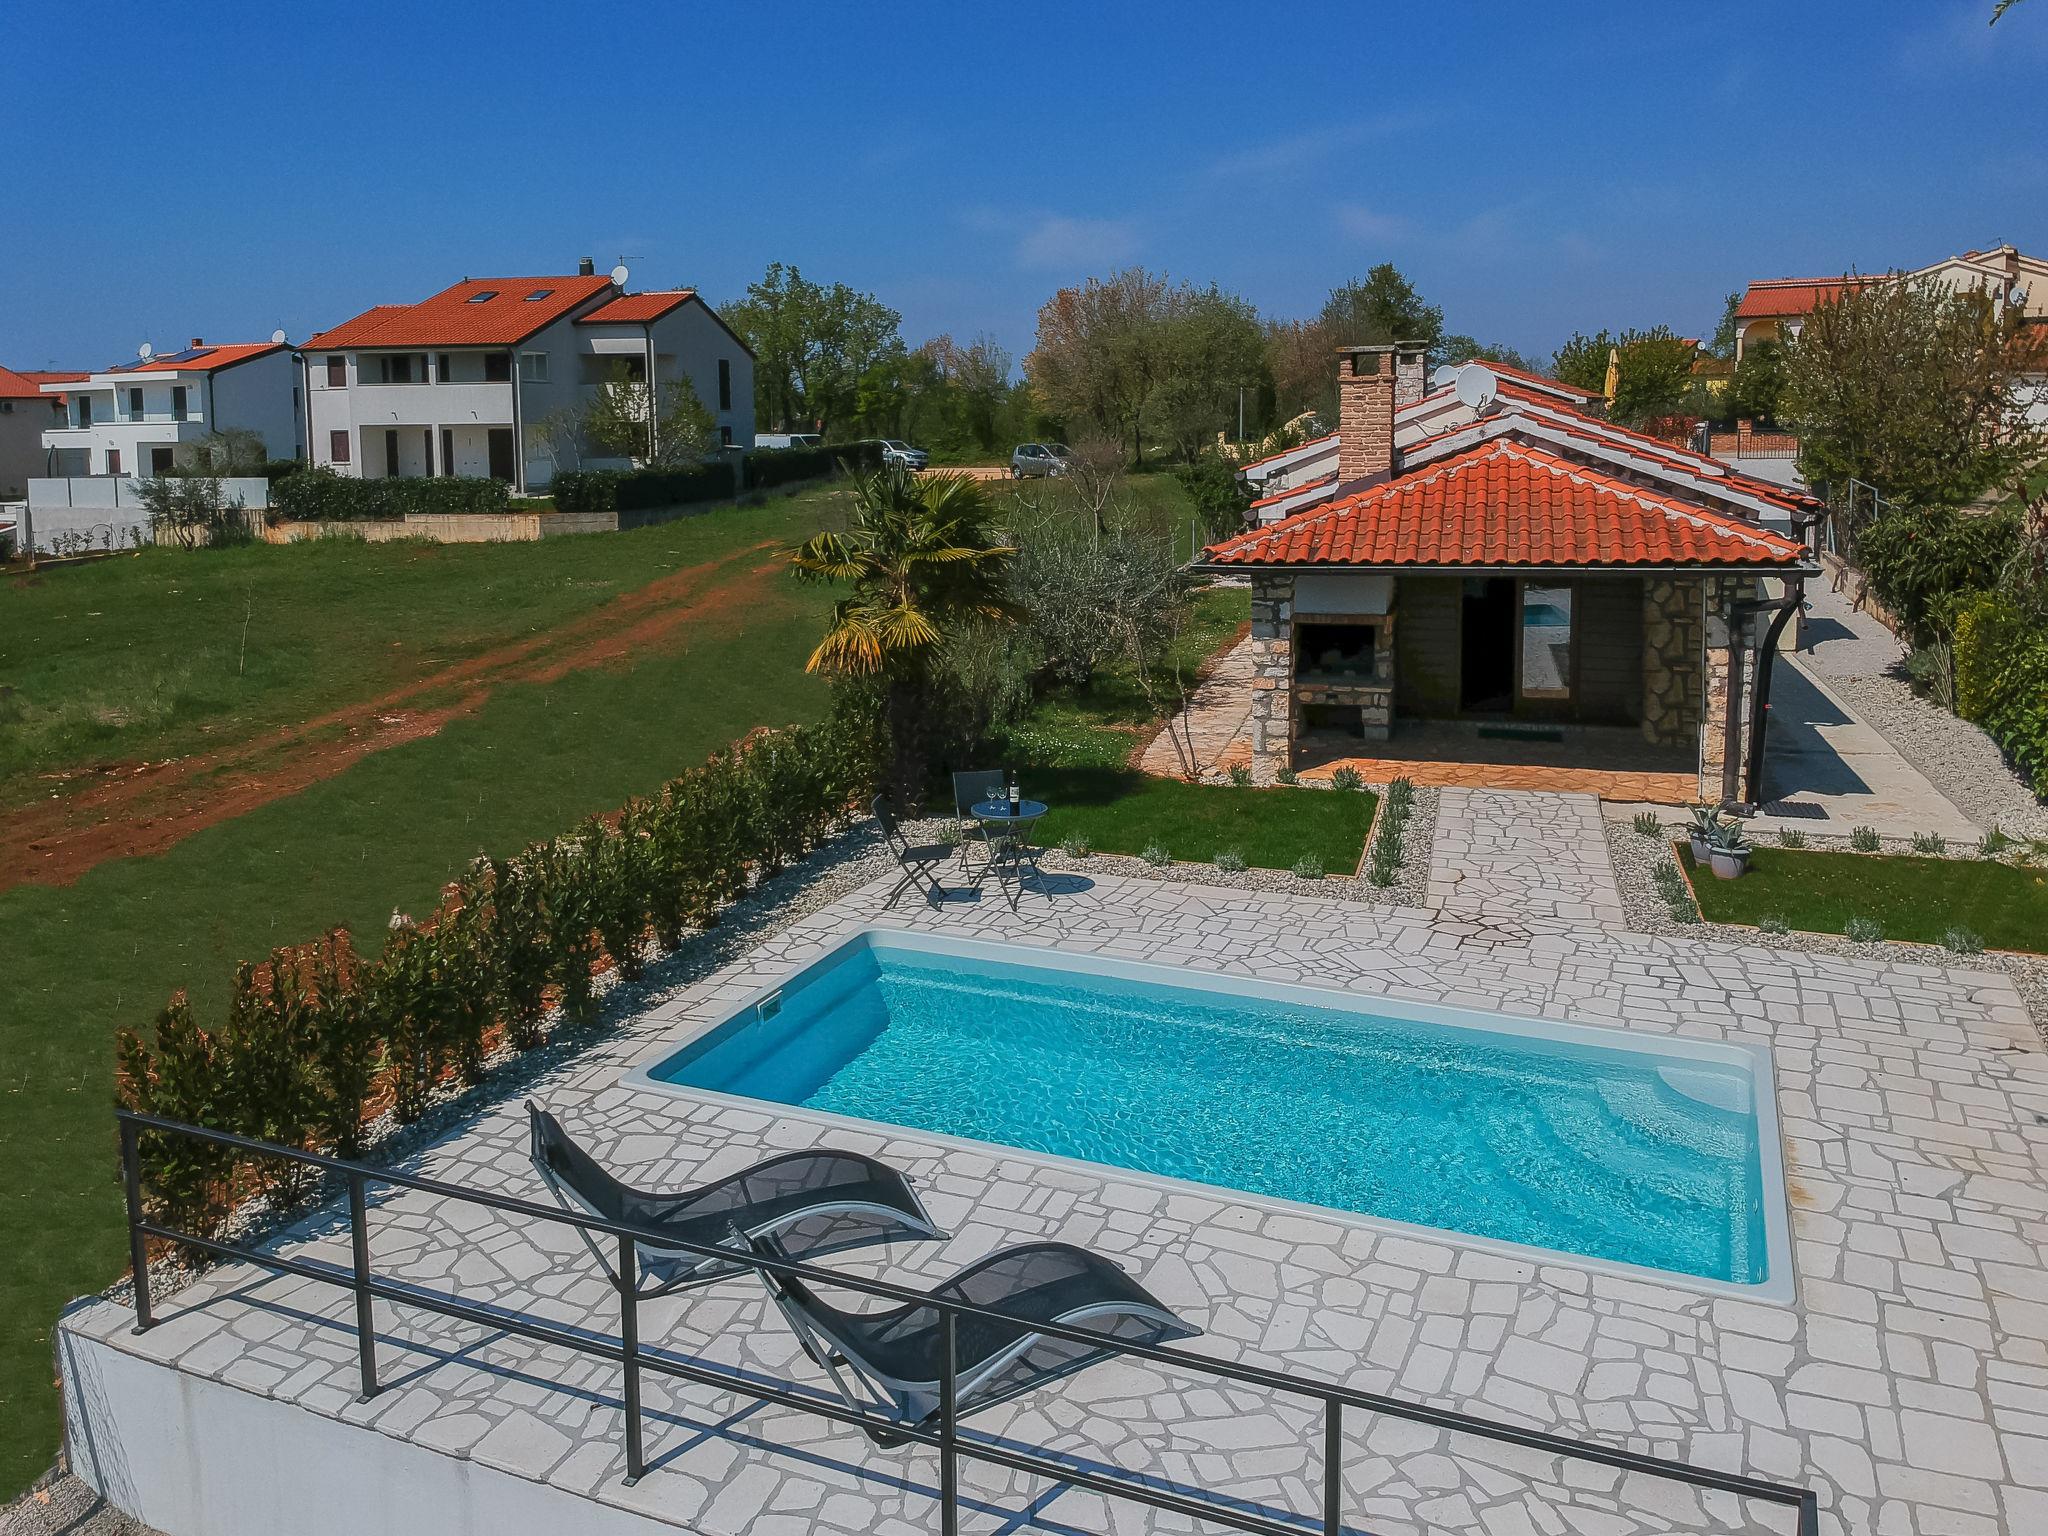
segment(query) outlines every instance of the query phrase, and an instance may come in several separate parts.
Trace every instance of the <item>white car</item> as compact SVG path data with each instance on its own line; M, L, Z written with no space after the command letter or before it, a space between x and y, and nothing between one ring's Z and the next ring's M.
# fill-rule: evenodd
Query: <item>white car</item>
M882 440L882 463L887 468L900 468L912 472L923 471L928 465L928 452L900 440Z
M821 435L814 433L768 433L756 435L755 446L762 449L781 449L818 447L821 443Z

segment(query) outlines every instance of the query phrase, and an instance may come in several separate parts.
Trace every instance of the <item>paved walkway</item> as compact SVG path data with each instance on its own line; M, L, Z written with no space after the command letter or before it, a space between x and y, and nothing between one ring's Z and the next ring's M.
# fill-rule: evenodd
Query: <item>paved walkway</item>
M1591 795L1446 788L1440 800L1427 887L1427 904L1450 916L1517 925L1532 919L1626 927L1625 913L1611 865L1598 798Z
M1799 661L1806 670L1821 677L1876 677L1884 674L1902 659L1906 647L1885 625L1867 613L1854 608L1847 592L1833 592L1827 578L1809 582L1805 591L1810 608L1798 624Z
M1241 757L1226 761L1226 751L1243 730L1250 714L1255 666L1250 636L1246 636L1221 658L1191 698L1188 709L1147 746L1139 762L1144 772L1163 777L1186 777L1177 737L1183 744L1191 740L1197 775L1229 766L1231 761L1250 762L1249 741L1244 742Z

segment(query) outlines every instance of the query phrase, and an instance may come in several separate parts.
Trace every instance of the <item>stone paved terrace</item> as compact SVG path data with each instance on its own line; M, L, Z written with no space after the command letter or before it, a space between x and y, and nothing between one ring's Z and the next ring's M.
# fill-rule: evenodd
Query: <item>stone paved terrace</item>
M1776 1307L1309 1213L995 1149L967 1153L913 1133L835 1132L832 1142L880 1153L919 1179L951 1241L893 1256L892 1277L932 1279L1006 1241L1057 1236L1113 1254L1207 1333L1191 1347L1702 1463L1816 1486L1829 1536L1985 1536L2048 1531L2048 1190L2043 1187L2048 1058L2004 977L1645 936L1522 914L1516 932L1443 913L1068 874L1013 913L993 899L879 913L880 883L809 917L566 1067L540 1093L611 1166L642 1186L680 1185L819 1138L816 1126L768 1111L621 1087L626 1066L872 923L998 938L1226 973L1771 1046L1793 1204L1799 1301ZM623 1509L692 1532L902 1536L936 1528L932 1455L879 1449L819 1419L649 1378L651 1475L624 1488L617 1372L491 1331L379 1305L385 1393L359 1404L345 1295L229 1266L161 1306L162 1326L138 1338L114 1302L84 1304L64 1324L67 1357L83 1337L196 1375L579 1496L591 1517ZM1789 1529L1785 1511L1746 1513L1731 1502L1380 1420L1350 1425L1345 1514L1353 1531L1515 1536ZM1260 1395L1120 1362L975 1419L974 1430L1312 1515L1320 1450L1315 1422ZM612 1298L571 1236L398 1194L376 1204L374 1254L382 1271L609 1332ZM816 1383L750 1281L644 1307L643 1337L661 1348ZM1187 1522L967 1464L968 1532L1189 1530ZM416 1164L436 1176L537 1196L518 1107L509 1103L435 1144ZM363 1530L415 1528L388 1508L394 1495L369 1479L347 1490ZM346 1262L336 1231L317 1220L290 1240ZM209 1465L227 1432L198 1423L181 1453ZM142 1510L164 1530L199 1532L187 1511ZM118 1456L84 1469L122 1489Z
M1530 918L1623 928L1626 916L1610 863L1600 803L1594 795L1448 789L1442 793L1431 853L1427 898L1430 905L1456 914L1513 923Z

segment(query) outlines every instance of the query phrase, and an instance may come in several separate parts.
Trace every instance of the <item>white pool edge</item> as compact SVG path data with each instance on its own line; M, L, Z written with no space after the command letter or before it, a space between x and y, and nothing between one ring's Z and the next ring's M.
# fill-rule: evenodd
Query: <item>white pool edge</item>
M1027 943L986 941L871 924L842 938L726 1007L711 1010L643 1050L620 1077L621 1086L710 1105L739 1107L826 1127L849 1128L987 1156L994 1151L1044 1165L1381 1233L1543 1267L1561 1267L1727 1299L1791 1307L1797 1298L1784 1149L1771 1051L1764 1045L1634 1033L1623 1025L1487 1012L1308 983L1285 983L1223 971L1196 971ZM1757 1126L1767 1277L1760 1283L1740 1283L1516 1243L1380 1217L1107 1163L667 1082L653 1075L657 1067L775 994L838 963L855 947L963 957L1045 968L1048 955L1071 972L1334 1010L1675 1060L1740 1067L1749 1074Z

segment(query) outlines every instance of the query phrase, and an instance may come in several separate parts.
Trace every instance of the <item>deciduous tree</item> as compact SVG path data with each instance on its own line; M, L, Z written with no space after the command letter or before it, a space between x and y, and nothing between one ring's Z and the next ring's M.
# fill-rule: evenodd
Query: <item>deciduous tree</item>
M794 266L772 263L760 282L749 285L746 298L720 306L720 315L754 350L757 415L778 427L800 426L824 432L853 418L859 410L861 379L888 354L901 351L900 314L871 295L836 282L828 287L810 282Z

